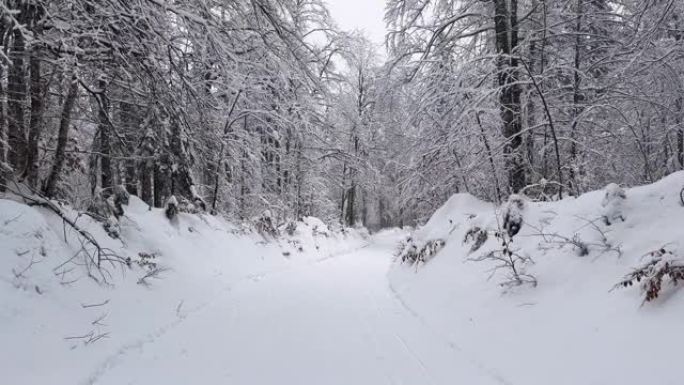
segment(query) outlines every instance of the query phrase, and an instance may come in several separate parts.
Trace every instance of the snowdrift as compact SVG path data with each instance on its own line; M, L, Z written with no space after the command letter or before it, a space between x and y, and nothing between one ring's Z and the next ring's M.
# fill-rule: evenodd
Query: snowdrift
M127 350L141 348L184 321L188 317L201 317L201 310L243 280L259 280L262 276L309 264L365 245L366 240L362 231L347 229L344 233L331 231L319 219L307 218L287 237L277 240L268 240L257 234L247 232L216 216L181 214L170 222L161 209L151 209L136 197L132 198L120 223L121 239L113 239L106 234L101 224L86 216L79 216L67 207L61 208L80 226L92 234L102 247L121 257L130 258L130 267L104 262L105 275L86 269L81 251L83 243L79 236L56 215L47 209L29 206L7 199L0 199L0 359L3 384L67 384L92 383L100 371L111 365Z
M623 191L616 186L555 202L526 202L520 211L523 221L519 233L513 236L509 249L523 261L516 267L535 279L518 285L510 281L510 268L497 268L502 262L483 257L501 251L506 230L503 225L504 207L496 207L465 194L455 195L401 246L400 256L410 247L420 250L426 243L439 238L445 245L423 262L403 263L398 259L389 274L390 284L399 299L430 328L506 384L542 385L617 384L681 384L679 348L684 344L684 293L664 279L660 297L646 303L640 285L614 288L632 269L647 262L654 250L664 249L675 256L684 257L684 213L679 194L684 185L684 171L671 175L656 183ZM476 228L486 231L477 249L472 230Z

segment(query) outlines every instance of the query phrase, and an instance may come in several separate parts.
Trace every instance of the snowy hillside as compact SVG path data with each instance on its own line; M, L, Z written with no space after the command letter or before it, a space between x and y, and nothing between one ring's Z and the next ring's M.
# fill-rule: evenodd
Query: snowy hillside
M625 190L615 185L577 197L542 204L514 196L501 208L464 194L455 195L412 235L394 228L369 236L360 230L333 231L315 217L280 229L281 237L269 238L236 227L217 216L181 213L169 222L162 209L152 209L133 196L120 223L120 239L108 237L100 223L62 206L67 216L93 235L107 255L130 258L130 266L103 263L104 273L100 275L82 251L83 239L51 211L6 199L0 200L0 335L3 384L186 384L190 383L281 384L525 384L679 384L677 347L684 341L681 331L684 301L671 279L681 279L684 226L680 194L684 173L676 173L654 184ZM617 285L638 266L649 266L633 285ZM646 283L659 284L652 276L663 278L655 299L640 288Z
M653 261L678 266L684 261L684 212L679 195L684 183L684 171L671 175L656 183L623 191L616 186L556 202L535 203L523 200L521 209L514 206L513 213L522 217L522 226L509 245L510 255L503 251L508 236L504 227L505 205L501 209L465 194L455 195L434 214L428 223L413 234L400 252L406 262L396 261L389 275L391 286L403 303L431 329L505 384L545 385L612 384L682 384L681 375L675 370L681 363L677 348L683 344L684 293L678 291L666 274L659 297L647 302L641 288L645 278L631 286L614 288L633 269ZM510 265L512 259L520 279L516 280ZM427 244L438 250L435 255L423 247ZM424 256L425 262L412 260Z
M267 275L308 265L360 247L368 242L357 230L349 230L344 234L331 231L317 218L307 218L282 239L267 241L260 235L243 231L215 216L180 214L175 221L168 221L161 209L152 209L133 196L121 223L121 239L113 239L106 234L101 224L86 216L76 217L76 213L65 207L65 212L93 236L107 252L131 259L130 267L103 262L103 276L91 264L89 277L85 254L80 252L83 240L55 214L43 208L30 207L10 199L0 199L0 332L0 352L1 382L9 384L62 384L95 383L101 372L113 365L128 351L141 349L192 317L202 317L201 311L241 282L256 281ZM94 249L85 243L91 253Z

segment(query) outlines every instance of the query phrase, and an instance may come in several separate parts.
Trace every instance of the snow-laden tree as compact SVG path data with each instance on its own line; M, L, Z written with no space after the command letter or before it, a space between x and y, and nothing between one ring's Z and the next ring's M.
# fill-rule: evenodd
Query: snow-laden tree
M409 112L399 131L415 143L410 155L396 158L403 166L402 175L406 188L401 194L405 202L417 202L407 208L421 214L432 211L454 192L467 191L487 199L500 201L511 192L522 192L534 198L553 199L569 194L575 195L614 182L633 184L653 181L674 170L681 169L682 127L681 91L683 63L682 49L681 4L675 1L532 0L470 1L424 0L418 1L390 0L385 17L390 29L387 42L392 50L389 66L397 83L396 88L407 95L403 108Z

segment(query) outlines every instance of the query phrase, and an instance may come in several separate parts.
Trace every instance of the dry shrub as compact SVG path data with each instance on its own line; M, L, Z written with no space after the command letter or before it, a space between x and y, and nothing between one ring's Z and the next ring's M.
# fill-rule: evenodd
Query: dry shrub
M416 245L413 239L409 237L400 246L397 256L401 261L403 263L408 263L412 265L416 265L420 263L426 263L440 251L445 246L446 242L441 239L430 240L426 242L420 247Z
M625 277L624 279L614 286L614 288L619 288L632 286L639 283L644 294L644 302L649 302L658 298L663 288L663 281L669 280L675 287L679 281L684 279L684 260L669 250L662 248L646 254L651 258L648 262L639 267Z

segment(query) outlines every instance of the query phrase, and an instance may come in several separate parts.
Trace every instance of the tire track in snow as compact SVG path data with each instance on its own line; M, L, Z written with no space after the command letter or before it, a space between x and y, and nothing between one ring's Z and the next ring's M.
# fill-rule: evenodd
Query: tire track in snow
M417 362L423 373L428 380L430 385L434 383L432 377L426 367L425 364L415 352L399 334L395 333L394 335L401 345L410 356Z
M439 332L433 327L417 312L404 301L388 279L388 287L397 303L410 314L428 330L434 336L446 343L449 348L460 356L466 358L469 362L491 378L502 385L514 385L512 382L503 376L495 369L488 366L471 354L467 352L450 338Z
M122 345L113 353L107 356L91 373L81 384L86 385L96 385L99 380L111 369L115 367L124 360L130 351L136 350L140 350L145 346L153 343L170 331L175 329L183 324L188 317L194 316L218 302L225 294L231 291L234 286L248 282L258 282L263 279L272 276L296 271L327 262L336 258L355 253L367 247L371 244L369 243L351 250L338 253L333 253L327 256L293 266L260 273L250 274L238 279L232 284L227 285L210 295L210 300L203 302L192 308L187 313L178 316L171 322L159 327L137 339Z
M406 341L396 332L391 333L397 341L398 340L400 344L406 353L417 362L423 376L426 380L426 384L434 384L434 380L427 369L423 361L416 355L414 350L410 348ZM385 313L380 307L376 298L375 293L366 290L365 296L370 303L372 303L374 312L378 320L385 318ZM374 339L377 345L379 345L377 337L377 327L373 327L372 331ZM392 384L396 383L390 375L390 372L385 375L390 379ZM365 319L368 328L371 328L369 320Z

